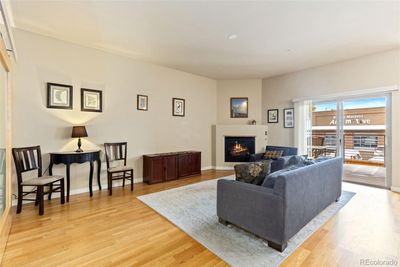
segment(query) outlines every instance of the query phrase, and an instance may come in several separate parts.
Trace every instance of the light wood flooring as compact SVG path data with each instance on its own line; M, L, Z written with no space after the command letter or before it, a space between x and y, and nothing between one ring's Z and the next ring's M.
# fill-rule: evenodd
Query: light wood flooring
M113 189L113 196L108 196L107 190L95 191L93 198L89 198L88 193L72 196L69 204L59 205L59 198L45 203L45 216L37 216L37 208L30 204L24 206L21 214L15 215L2 266L174 266L178 265L191 266L227 266L224 262L200 244L157 213L138 200L137 196L201 181L230 175L232 171L206 171L200 176L154 185L136 184L134 194L126 187ZM344 183L344 189L357 193L351 201L295 251L283 264L283 266L360 266L360 258L376 259L395 258L400 261L400 195L386 190L358 185Z

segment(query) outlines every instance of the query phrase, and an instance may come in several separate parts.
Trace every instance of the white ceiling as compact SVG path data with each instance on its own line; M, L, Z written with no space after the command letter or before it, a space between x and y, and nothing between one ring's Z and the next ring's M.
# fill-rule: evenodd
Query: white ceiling
M263 78L330 63L391 49L400 46L400 1L372 2L327 1L297 2L270 1L266 2L226 1L90 1L31 1L11 1L12 13L16 27L69 41L196 74L218 79ZM232 40L226 38L231 34L236 34L239 38Z

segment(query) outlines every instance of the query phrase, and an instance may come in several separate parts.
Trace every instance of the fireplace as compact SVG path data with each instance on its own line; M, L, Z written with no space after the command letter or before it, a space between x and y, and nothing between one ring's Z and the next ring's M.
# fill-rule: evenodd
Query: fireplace
M238 137L232 136L234 137L225 137L225 162L247 162L249 159L250 155L255 153L255 138L254 136L248 137Z

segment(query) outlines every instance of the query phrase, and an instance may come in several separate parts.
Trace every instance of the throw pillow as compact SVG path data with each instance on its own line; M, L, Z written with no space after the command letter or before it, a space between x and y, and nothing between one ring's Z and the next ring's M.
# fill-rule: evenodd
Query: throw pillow
M234 166L236 176L236 180L248 183L259 185L261 185L265 178L270 172L270 167L271 161L267 160L263 160L265 161L260 161L252 163L243 164L239 164Z
M280 150L267 150L264 154L264 159L277 159L281 157L282 157L284 151Z

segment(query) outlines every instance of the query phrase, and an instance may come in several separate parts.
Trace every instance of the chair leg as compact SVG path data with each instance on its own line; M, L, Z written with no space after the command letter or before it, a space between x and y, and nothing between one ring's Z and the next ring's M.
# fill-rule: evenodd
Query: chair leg
M51 200L53 188L53 184L50 184L49 186L50 188L49 189L48 200Z
M125 176L126 178L126 173L124 170L123 175L123 187L125 187L125 178L126 180Z
M108 183L109 195L112 195L112 175L113 174L109 173L108 178Z
M65 198L64 179L60 180L60 192L61 204L64 204L65 202Z
M134 178L133 171L131 171L131 191L133 191L134 187Z
M17 214L21 213L22 207L22 194L23 196L22 190L23 192L22 187L18 187L18 197L17 210Z
M38 186L37 194L39 195L39 215L43 215L44 213L44 201L43 190L43 186L41 185L42 186Z
M38 186L37 188L36 186L36 196L35 205L36 207L39 203Z

